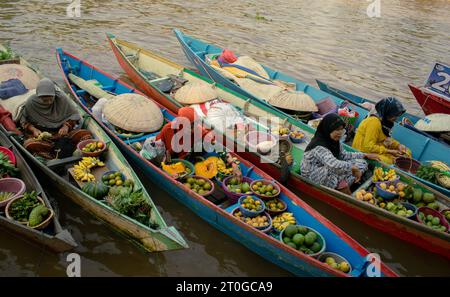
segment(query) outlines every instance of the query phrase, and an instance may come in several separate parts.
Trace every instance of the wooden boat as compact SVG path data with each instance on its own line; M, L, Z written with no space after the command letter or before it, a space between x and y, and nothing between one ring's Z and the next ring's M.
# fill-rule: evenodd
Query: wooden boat
M409 87L414 96L424 112L427 115L435 113L441 113L450 114L450 101L440 96L437 96L426 91L414 85L410 84L409 83Z
M348 92L333 87L326 83L316 79L316 81L320 89L321 90L325 92L333 95L344 100L346 100L355 104L360 105L364 103L376 104L377 103L373 100L372 100L358 96ZM400 124L405 117L410 120L413 124L417 122L417 121L421 118L417 116L409 113L405 113L404 115L400 117L397 121Z
M330 86L327 84L318 80L316 80L320 89L323 91L345 100L353 102L356 104L360 104L365 102L374 103L374 101L369 100L350 93L346 92ZM416 137L417 134L420 134L426 137L426 141L428 141L427 146L432 147L437 146L438 143L442 144L445 146L439 145L438 149L442 148L450 152L450 148L447 143L443 140L434 137L434 136L427 133L419 130L415 128L411 124L404 123L404 126L413 131L416 132L416 135L409 135L409 137ZM410 175L414 177L421 182L446 195L450 197L450 189L445 188L440 185L432 183L426 180L419 178L415 176L409 172L403 171L406 174ZM406 117L413 123L420 119L418 117L407 113ZM402 122L403 117L397 121ZM416 88L416 91L423 92ZM438 98L440 100L444 100L439 98ZM409 86L413 88L415 87Z
M429 232L428 228L418 223L395 215L377 207L355 199L354 197L314 183L302 177L299 173L299 166L307 143L293 145L292 152L294 164L287 184L293 188L321 200L362 221L384 232L433 252L449 257L450 239L449 234L434 232ZM182 105L167 94L159 90L156 86L156 82L169 75L175 75L191 81L200 80L209 83L214 82L155 54L130 43L117 39L110 35L109 38L119 62L139 88L151 90L148 94L167 107L174 106L178 108ZM276 109L271 108L259 101L248 98L216 83L216 90L220 99L237 107L244 115L262 119L281 118L286 126L296 130L301 130L310 140L314 133L314 129ZM280 166L271 162L264 162L264 158L256 153L245 151L238 154L256 165L275 178L280 179ZM409 183L433 193L440 199L443 205L449 205L449 198L399 172L398 174ZM144 73L153 73L156 77L154 81L150 81L145 77ZM132 61L128 57L133 57Z
M142 189L144 196L152 207L150 218L153 224L152 229L148 226L144 225L133 219L120 213L114 209L105 200L98 200L84 193L79 187L67 171L82 158L78 155L63 159L57 159L45 161L40 161L22 146L22 141L15 135L10 134L10 140L21 152L25 157L33 163L50 179L60 192L71 199L80 206L108 224L110 226L131 238L133 241L146 250L152 252L186 248L188 247L187 243L174 227L168 226L166 224L140 180L120 151L98 124L87 114L82 109L78 107L83 119L81 127L90 131L94 138L102 141L109 147L104 161L108 170L117 170L123 173L126 178L133 180L136 189ZM21 64L29 66L22 58ZM8 133L2 126L1 128L4 133ZM38 76L42 76L38 71Z
M180 182L174 179L159 167L150 162L131 147L134 142L140 142L160 132L146 134L141 138L125 141L100 120L98 122L111 137L127 154L131 159L137 163L145 174L164 189L172 196L210 224L239 242L254 252L275 264L298 276L349 276L341 272L330 268L325 264L294 249L288 247L277 238L262 232L246 224L232 215L232 212L238 205L225 198L224 192L220 190L220 186L216 181L214 193L210 196L204 197L186 187ZM334 251L349 260L356 269L350 276L361 276L365 274L366 257L369 253L349 236L325 218L294 194L280 184L280 199L287 203L289 211L295 214L298 221L319 231L325 238L329 250ZM98 100L83 89L81 89L69 78L75 75L84 80L94 80L105 90L112 94L135 93L145 95L118 79L65 51L57 49L57 57L64 79L81 106L86 112L90 112L90 106ZM234 155L240 162L241 169L246 176L252 179L265 179L272 180L272 177L239 156ZM172 121L176 115L159 105L162 111L166 121ZM395 273L382 263L382 276L395 276Z
M270 108L275 109L273 106L247 92L219 73L207 63L205 61L206 57L212 54L218 54L222 52L222 48L216 46L199 40L184 34L178 30L174 30L177 37L187 58L195 65L202 75L248 98L252 98ZM450 154L444 152L448 152L448 146L442 143L437 142L423 135L417 133L399 124L395 124L392 130L392 136L401 143L411 149L413 158L421 162L431 160L438 160L450 164ZM316 102L329 97L335 101L339 107L345 101L333 95L322 91L306 83L289 76L279 71L272 70L266 66L262 65L271 78L295 84L298 91L302 91L309 95ZM355 126L356 128L369 112L360 106L349 102L351 109L357 111L359 116L356 120Z
M9 149L14 153L16 160L16 166L19 170L20 174L18 177L25 183L27 192L35 191L42 199L45 203L47 207L53 210L54 215L50 224L42 230L34 229L10 219L6 218L5 213L0 210L0 226L18 237L22 239L26 239L36 243L46 249L48 249L54 252L64 252L76 247L77 245L75 241L67 230L62 228L60 222L59 222L57 213L50 202L35 175L15 146L13 145L5 134L0 132L0 145Z

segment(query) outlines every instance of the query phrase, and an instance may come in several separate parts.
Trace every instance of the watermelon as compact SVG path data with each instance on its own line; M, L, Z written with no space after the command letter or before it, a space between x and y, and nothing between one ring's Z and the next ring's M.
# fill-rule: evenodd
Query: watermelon
M109 187L104 184L101 182L88 182L82 187L82 191L96 199L101 199L107 195L109 191Z

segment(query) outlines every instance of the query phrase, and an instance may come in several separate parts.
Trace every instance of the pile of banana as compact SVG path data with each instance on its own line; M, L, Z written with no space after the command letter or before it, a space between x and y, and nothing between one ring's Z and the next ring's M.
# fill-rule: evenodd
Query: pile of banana
M233 168L231 167L227 168L224 161L222 159L218 159L217 164L217 170L221 173L225 175L231 175L233 170Z
M434 168L439 170L443 173L438 173L436 174L436 178L439 183L442 186L446 188L450 188L450 168L446 163L439 161L430 161L430 165Z
M396 179L397 177L397 175L394 169L392 169L392 168L387 171L385 171L382 167L378 167L374 169L373 182L388 181L392 181Z
M82 182L87 182L94 181L95 179L94 175L91 173L91 169L97 167L101 167L105 166L105 163L99 159L95 157L83 157L81 161L80 160L78 164L74 165L74 169L73 171L75 179Z
M293 214L294 213L286 212L281 213L283 214L278 215L273 218L273 226L276 230L281 231L285 229L288 225L296 225L296 220Z

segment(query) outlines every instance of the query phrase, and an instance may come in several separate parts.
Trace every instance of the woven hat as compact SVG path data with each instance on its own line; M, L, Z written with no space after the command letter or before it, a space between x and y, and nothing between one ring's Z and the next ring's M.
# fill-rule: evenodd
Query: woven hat
M183 104L197 104L206 102L211 100L217 98L217 93L213 86L207 83L203 82L188 82L176 92L174 98L179 102Z
M308 95L302 92L283 90L268 99L268 103L274 106L281 108L295 111L312 112L317 112L318 108L312 98Z
M104 108L103 111L105 118L112 124L122 129L132 132L153 132L158 130L162 127L164 118L160 108L152 101L141 95L128 93L119 95L112 99L109 99Z
M9 80L10 79L18 79L24 84L27 89L35 89L37 86L40 80L39 76L35 72L29 68L23 65L17 64L4 64L0 66L0 82Z
M436 113L435 114L431 114L421 119L416 122L415 127L416 128L422 131L429 132L445 132L450 131L450 114Z

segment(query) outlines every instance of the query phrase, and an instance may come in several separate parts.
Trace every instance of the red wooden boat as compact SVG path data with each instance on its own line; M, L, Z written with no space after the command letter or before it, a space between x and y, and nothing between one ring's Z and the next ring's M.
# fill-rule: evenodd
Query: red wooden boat
M441 113L450 114L450 101L444 98L430 93L423 90L416 86L409 84L409 87L425 114L427 115L435 113Z

